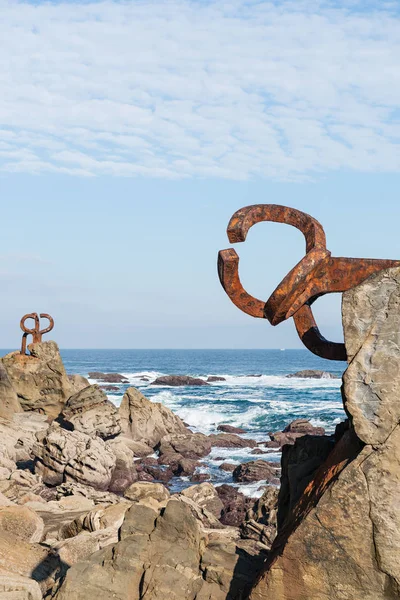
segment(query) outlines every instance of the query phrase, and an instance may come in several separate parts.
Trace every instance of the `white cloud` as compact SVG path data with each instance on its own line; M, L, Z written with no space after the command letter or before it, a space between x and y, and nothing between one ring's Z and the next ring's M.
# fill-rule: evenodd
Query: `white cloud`
M233 178L268 177L290 180L306 177L319 172L342 168L363 171L395 171L399 170L400 20L395 3L365 2L359 11L355 2L282 1L179 2L159 0L114 2L37 4L0 0L0 170L7 172L58 172L82 176L103 174L173 178L196 176Z

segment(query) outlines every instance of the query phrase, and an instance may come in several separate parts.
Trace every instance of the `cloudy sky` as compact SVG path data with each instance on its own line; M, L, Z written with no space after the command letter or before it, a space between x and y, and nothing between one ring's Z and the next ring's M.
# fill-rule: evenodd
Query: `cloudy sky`
M0 313L0 347L15 347L19 342L18 321L23 312L51 312L57 321L53 336L63 347L297 347L298 343L291 322L274 329L240 313L220 290L215 268L216 251L227 246L225 228L232 213L242 205L269 202L292 205L317 217L327 229L328 246L334 254L399 258L400 176L400 6L398 2L312 1L183 1L25 2L0 0L0 169L1 227L0 278L3 301ZM265 224L255 228L241 249L243 279L252 294L265 298L304 251L300 233L285 227ZM317 311L324 334L340 338L340 299L323 299Z

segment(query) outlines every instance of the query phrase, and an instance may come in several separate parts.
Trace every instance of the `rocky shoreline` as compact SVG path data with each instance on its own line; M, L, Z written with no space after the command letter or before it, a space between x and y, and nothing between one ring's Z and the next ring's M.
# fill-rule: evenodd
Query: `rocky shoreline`
M343 399L349 419L338 426L333 436L299 418L278 432L270 432L261 443L248 438L244 429L221 424L210 436L195 432L167 407L149 400L134 387L127 388L119 408L110 402L102 388L79 375L67 376L55 341L32 344L28 356L15 352L0 359L0 597L22 600L54 599L59 600L144 600L264 600L389 599L399 597L398 542L400 515L396 501L399 490L398 423L397 392L400 385L400 331L397 308L400 302L400 270L394 269L374 277L344 296L343 318L350 365L344 376ZM230 449L249 447L255 459L238 465L227 460L219 466L232 477L232 484L211 485L201 465L213 448ZM260 499L246 497L236 485L260 481ZM92 373L106 385L122 383L123 375ZM269 451L282 450L282 464L267 460ZM184 484L176 493L174 483L178 479Z

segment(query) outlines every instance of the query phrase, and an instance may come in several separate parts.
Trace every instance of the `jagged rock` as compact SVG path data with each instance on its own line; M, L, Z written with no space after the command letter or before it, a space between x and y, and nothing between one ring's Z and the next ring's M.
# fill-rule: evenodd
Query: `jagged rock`
M218 495L216 488L210 483L205 482L200 484L189 487L182 491L181 495L191 499L199 506L205 509L215 515L219 519L221 515L224 505Z
M226 378L219 376L209 376L206 381L207 383L214 382L219 382L226 381Z
M278 498L278 489L273 486L267 486L263 494L246 513L246 517L240 527L241 537L247 539L253 539L260 542L270 548L276 536L277 526Z
M130 437L135 441L149 445L153 448L160 442L161 438L168 434L187 432L187 429L180 418L173 413L166 407L159 403L153 403L143 396L136 388L130 387L126 392L123 397L119 411L122 430L125 436Z
M103 382L110 383L129 383L129 380L124 376L118 373L112 373L92 372L88 373L89 378L98 380Z
M96 385L89 385L70 397L63 410L63 426L78 431L85 433L91 436L97 435L103 439L107 439L118 435L121 431L120 417L117 408L107 398L106 394Z
M36 514L33 510L24 506L8 506L0 508L0 532L4 532L14 536L19 539L28 542L40 542L42 538L44 529L44 524L43 519Z
M181 454L174 452L170 452L166 454L162 454L159 458L158 461L160 465L167 465L175 476L192 476L199 465L199 461L196 459L184 458Z
M315 427L306 419L296 419L287 426L286 426L282 432L269 433L271 441L282 447L288 444L294 444L298 438L304 435L325 435L325 429L321 427ZM267 442L266 447L271 447Z
M56 343L52 341L48 341L28 345L31 355L22 355L18 352L13 352L3 357L2 361L12 385L17 394L21 407L26 411L36 411L46 415L51 419L56 418L62 410L65 403L72 394L72 385L67 375Z
M80 514L73 520L61 526L59 534L60 539L66 539L74 537L85 531L89 533L111 528L117 533L123 521L126 511L129 507L131 503L124 502L107 506L103 505L99 505L88 512Z
M157 508L159 504L164 504L168 501L170 494L166 487L160 483L138 482L131 485L124 493L125 498L133 502L143 502L149 501L152 507L156 503Z
M224 506L221 515L220 520L224 525L239 526L245 518L247 510L253 505L254 500L245 496L235 487L225 484L216 487L218 495Z
M219 434L212 434L208 436L210 440L213 447L236 448L247 448L245 447L253 448L257 446L257 442L252 439L241 438L241 437L233 433L221 433Z
M15 574L2 569L0 569L0 597L6 600L42 600L42 592L38 583L30 578Z
M89 381L84 377L80 375L76 374L72 374L74 375L68 375L68 378L70 382L71 386L72 394L75 394L79 392L86 387L90 385Z
M12 385L6 370L1 360L0 361L0 418L9 419L16 413L22 412L22 408L19 401L16 393Z
M297 503L290 509L281 524L279 517L278 534L266 563L265 572L252 591L251 600L305 600L311 598L318 600L350 600L361 598L365 600L394 600L400 593L400 508L398 503L400 463L400 437L398 393L400 377L400 268L381 272L370 278L358 287L343 294L343 318L346 346L350 364L344 376L344 403L350 422L350 428L342 433L326 460L315 472Z
M119 503L122 499L118 496L110 492L101 491L87 485L83 485L75 482L66 482L56 487L56 494L59 501L63 500L64 498L71 497L77 498L80 497L91 500L95 504L112 504Z
M225 433L238 434L243 434L247 431L243 429L238 427L233 427L235 426L220 424L217 428L217 430Z
M45 483L54 486L58 485L65 481L73 481L86 485L90 485L99 490L106 490L111 482L112 474L116 464L116 457L109 447L98 437L92 438L82 432L65 430L55 424L50 427L43 439L35 444L33 451L35 458L35 472L40 475Z
M197 459L208 455L211 451L212 444L210 438L203 434L199 433L179 433L167 435L162 438L158 447L161 455L168 455L176 453L185 458L193 459Z
M338 379L339 377L329 372L318 370L313 370L307 369L309 370L304 370L294 373L286 375L286 378L308 378L319 379L323 378L330 379Z
M204 386L209 385L205 380L188 376L180 375L166 375L168 376L157 377L150 385L163 386L163 385L170 386Z
M251 461L238 465L233 472L233 480L236 482L246 483L251 482L265 480L270 483L279 483L280 468L278 464L259 459L260 460Z

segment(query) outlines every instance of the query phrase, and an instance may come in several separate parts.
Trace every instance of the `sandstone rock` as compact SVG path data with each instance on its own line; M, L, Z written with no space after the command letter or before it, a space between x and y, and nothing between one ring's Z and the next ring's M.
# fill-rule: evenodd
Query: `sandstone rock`
M64 368L57 344L51 341L28 345L31 355L22 355L18 352L11 353L3 357L2 362L13 387L16 392L22 408L26 411L36 411L46 415L51 419L56 418L62 410L63 406L72 393L72 386Z
M233 433L222 433L220 434L212 434L208 436L210 440L213 447L238 448L247 448L245 447L253 448L257 446L257 442L252 439L241 438L241 437Z
M188 376L180 375L169 375L156 378L151 385L164 386L162 385L171 386L202 386L209 385L205 380Z
M96 385L89 385L70 397L63 410L63 426L74 430L83 432L90 436L97 435L103 439L107 439L118 435L121 431L120 417L117 408L107 398L106 394Z
M217 430L225 433L238 434L243 434L247 431L243 429L238 427L233 427L235 426L220 424L217 428Z
M133 484L125 491L124 496L129 500L135 502L142 502L150 501L151 506L155 501L157 508L159 504L163 504L170 498L170 494L166 487L159 483L138 482Z
M86 485L90 485L97 489L106 490L111 482L112 474L116 464L116 458L110 448L99 438L92 438L79 431L68 431L56 425L52 425L43 439L35 444L33 451L35 458L35 472L40 475L45 483L54 486L58 485L65 481L73 481Z
M268 482L279 483L280 468L277 463L268 462L260 459L260 460L251 461L238 465L233 472L233 481L242 483L265 480Z
M22 408L19 401L16 393L13 387L9 378L6 370L1 360L0 361L0 417L7 419L10 419L16 413L22 412Z
M212 444L210 438L203 434L199 433L179 433L164 436L161 440L158 447L161 455L166 455L176 453L185 458L196 459L206 456L210 453Z
M0 531L6 533L24 541L33 543L41 541L44 529L44 522L34 511L24 506L6 506L0 508Z
M159 403L153 403L143 396L137 389L130 387L126 392L122 400L119 411L121 422L122 430L125 436L130 437L135 441L149 445L154 448L160 441L162 437L168 434L187 432L187 429L180 418L173 413L166 407Z
M90 379L96 379L103 382L110 383L129 383L128 379L122 375L118 373L111 373L93 372L89 372L88 375Z
M267 486L263 494L246 513L246 517L240 527L242 538L249 539L253 539L261 543L270 548L276 536L277 528L278 496L278 489L273 486Z
M210 383L211 382L219 382L226 381L226 378L219 376L209 376L206 381L206 382Z
M38 583L30 578L15 574L4 569L0 569L0 598L7 600L42 600L42 592Z
M224 525L239 526L245 518L247 511L253 504L255 500L245 496L236 488L226 484L216 487L217 492L224 506L221 515L220 520Z
M338 379L339 377L329 372L318 370L313 370L307 369L309 370L304 370L286 375L287 378L308 378L319 379L323 378L328 379Z
M123 521L126 511L129 507L131 503L125 502L120 503L107 506L103 505L99 505L92 509L88 512L79 514L76 518L68 523L61 526L59 534L60 539L66 539L77 536L82 532L87 532L91 533L97 531L112 528L116 535Z
M188 488L187 488L181 492L182 496L189 498L202 508L204 508L213 514L219 519L224 508L224 504L219 497L216 488L210 483L205 482Z
M75 482L66 482L56 487L56 492L57 498L61 503L61 500L65 500L69 497L79 498L80 497L91 500L95 504L115 504L120 502L121 498L115 494L107 491L101 491L87 485L83 485Z
M72 394L75 394L79 392L86 387L90 385L89 381L84 377L80 375L76 374L72 374L74 375L68 375L68 378L70 382L71 386Z
M176 476L192 476L199 465L199 461L196 459L184 458L181 454L174 452L170 452L167 454L163 454L159 457L158 461L160 465L167 465L172 472Z

